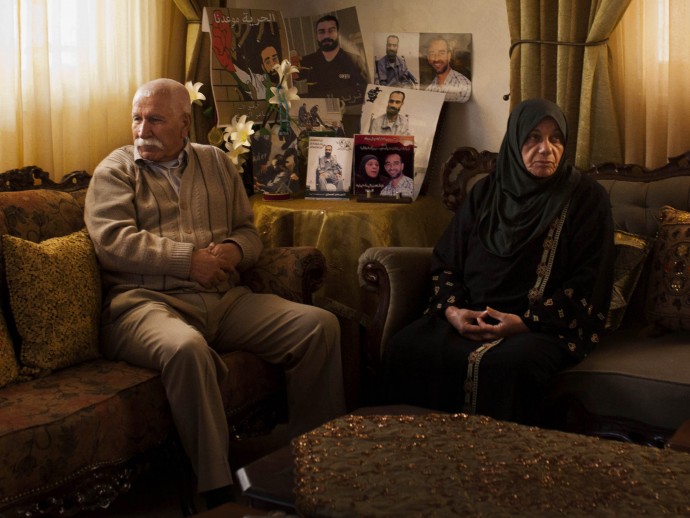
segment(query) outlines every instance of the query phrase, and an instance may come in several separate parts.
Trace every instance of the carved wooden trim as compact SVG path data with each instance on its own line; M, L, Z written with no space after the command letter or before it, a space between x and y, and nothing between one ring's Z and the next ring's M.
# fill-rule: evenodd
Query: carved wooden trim
M20 191L40 189L57 190L69 192L87 188L90 181L91 177L86 171L75 171L64 176L61 181L57 182L51 180L48 173L36 166L28 166L18 169L13 169L0 174L0 192Z
M488 174L495 170L497 153L485 150L480 152L471 147L459 147L451 155L444 164L441 170L442 177L443 201L448 210L455 211L467 196L472 180L479 176ZM659 179L690 175L690 150L679 155L668 158L668 163L652 170L636 164L623 164L608 162L596 165L584 172L598 180L612 180L650 182Z
M444 164L441 171L442 177L443 201L446 207L451 211L455 211L466 197L468 192L468 185L471 179L479 175L488 174L495 170L497 153L486 151L479 152L471 147L458 147L451 155Z
M674 157L669 157L667 164L655 169L648 169L642 166L635 164L621 164L608 162L596 165L584 172L598 180L605 179L648 182L664 178L671 178L677 176L685 176L690 175L690 150Z

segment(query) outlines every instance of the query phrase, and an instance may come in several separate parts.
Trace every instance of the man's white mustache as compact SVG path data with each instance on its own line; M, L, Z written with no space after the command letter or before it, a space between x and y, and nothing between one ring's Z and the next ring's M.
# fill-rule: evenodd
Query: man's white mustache
M163 145L158 139L154 138L146 138L148 139L140 138L135 139L134 144L137 147L146 146L150 146L160 148L158 149L163 149Z

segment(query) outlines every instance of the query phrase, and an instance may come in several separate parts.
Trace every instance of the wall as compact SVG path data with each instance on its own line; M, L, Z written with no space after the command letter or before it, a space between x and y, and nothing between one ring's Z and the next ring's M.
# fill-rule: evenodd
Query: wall
M452 151L459 146L472 146L478 149L498 150L504 132L510 104L502 99L509 91L509 50L510 42L505 0L347 0L229 0L228 7L249 7L260 9L279 9L285 17L302 16L355 6L357 10L371 76L373 79L373 34L377 32L444 32L471 33L473 40L473 91L471 100L466 103L445 103L441 125L437 129L438 140L435 147L435 157L430 165L431 184L430 193L438 194L440 190L438 170Z

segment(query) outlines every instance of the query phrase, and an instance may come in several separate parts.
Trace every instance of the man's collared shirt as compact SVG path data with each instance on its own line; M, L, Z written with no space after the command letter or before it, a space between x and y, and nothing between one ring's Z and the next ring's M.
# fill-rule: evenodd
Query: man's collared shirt
M375 84L387 86L399 86L410 82L416 84L417 80L408 69L404 60L397 55L392 63L385 55L384 57L376 61L375 74Z
M466 102L470 99L471 91L471 81L462 74L454 69L451 69L443 84L439 85L437 76L426 88L427 91L443 92L446 93L445 101Z
M409 135L409 124L407 115L397 115L395 121L389 121L386 114L384 114L376 118L372 119L369 130L369 134L380 134L403 135Z
M165 176L168 180L177 194L179 194L179 190L182 174L187 164L187 147L189 140L185 138L185 146L180 152L177 158L166 162L156 162L142 158L135 144L133 153L135 162L139 165L143 165L153 172Z

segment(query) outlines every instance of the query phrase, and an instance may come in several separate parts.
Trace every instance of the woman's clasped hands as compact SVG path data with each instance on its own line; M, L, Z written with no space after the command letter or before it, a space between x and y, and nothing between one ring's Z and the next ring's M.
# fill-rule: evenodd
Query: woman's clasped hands
M518 315L508 313L504 313L489 307L482 311L472 310L450 306L445 309L446 320L463 336L468 339L479 342L491 341L517 334L529 332L529 329Z

